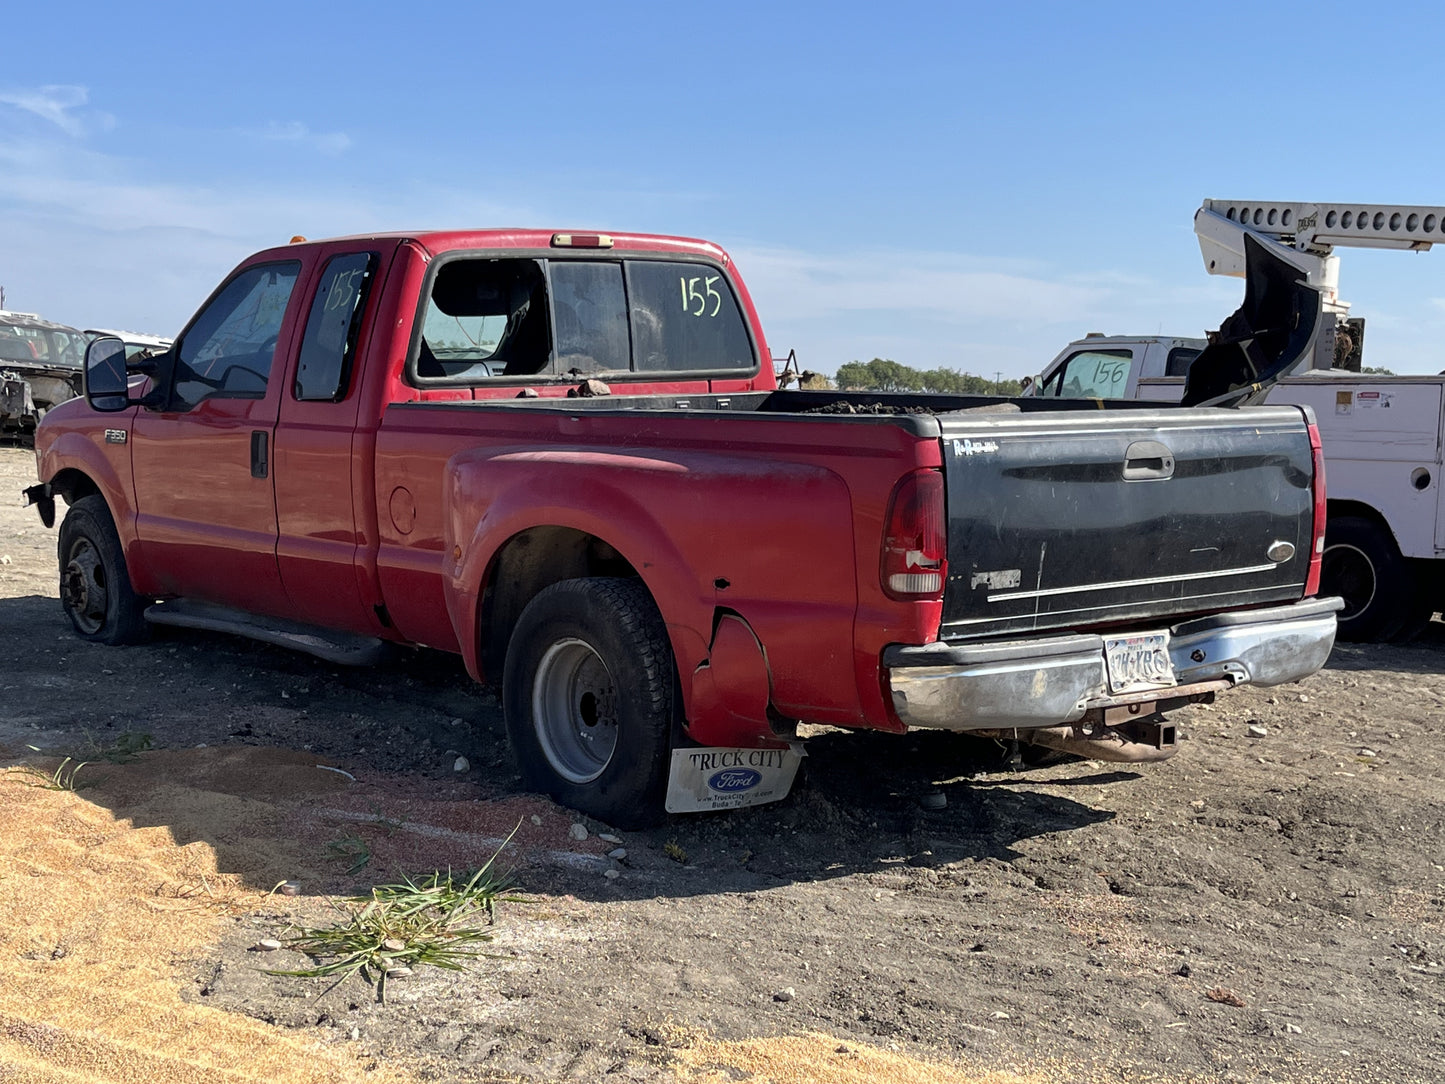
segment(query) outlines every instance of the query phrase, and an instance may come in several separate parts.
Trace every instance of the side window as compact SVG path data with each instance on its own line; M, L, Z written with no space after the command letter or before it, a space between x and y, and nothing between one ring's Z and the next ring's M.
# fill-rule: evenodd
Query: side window
M215 397L264 399L286 307L301 267L297 261L251 267L230 280L199 315L184 336L177 353L170 408L181 412L192 408L205 399Z
M1177 347L1170 350L1166 357L1165 375L1171 377L1180 377L1187 376L1190 367L1201 351L1197 349Z
M362 252L335 256L326 263L313 301L301 345L293 392L294 398L303 401L338 401L346 397L358 334L376 264L376 254Z
M628 291L631 304L635 367L639 371L687 371L752 370L756 362L743 318L725 275L711 265L638 260L627 263Z
M440 266L425 306L414 372L421 382L469 383L490 377L538 374L547 370L552 355L544 275L535 259L458 259Z
M631 352L622 266L614 262L554 261L551 266L558 371L580 373L604 371L629 371Z
M1059 374L1058 396L1072 398L1122 398L1126 391L1133 363L1132 353L1127 350L1080 351L1067 359Z

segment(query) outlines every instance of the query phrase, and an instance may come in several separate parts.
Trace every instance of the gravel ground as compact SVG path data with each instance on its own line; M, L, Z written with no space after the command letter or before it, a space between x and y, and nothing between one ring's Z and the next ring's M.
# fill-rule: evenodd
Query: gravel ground
M176 773L182 751L286 748L353 773L360 788L348 814L363 836L414 840L389 852L394 867L503 836L520 817L534 836L515 861L527 904L503 907L496 959L467 974L422 971L392 989L383 1007L358 980L335 990L261 974L246 951L260 934L315 915L331 893L362 890L389 872L381 859L352 877L339 868L289 905L230 920L210 953L176 962L176 986L191 997L336 1042L362 1042L379 1059L446 1080L684 1080L689 1035L741 1040L816 1033L978 1070L1025 1070L1056 1080L1436 1081L1445 1057L1445 776L1437 733L1445 723L1445 625L1407 646L1338 646L1328 670L1294 687L1241 691L1179 714L1182 750L1166 764L1127 769L1077 759L1016 771L993 745L935 733L897 737L816 730L801 781L787 802L735 814L676 817L658 830L622 834L626 858L607 858L598 823L581 843L566 835L574 816L519 792L495 698L469 685L457 661L429 653L358 672L227 637L159 629L151 644L124 649L89 646L72 637L55 598L54 535L8 498L0 501L0 745L13 765L34 745L52 754L95 752L125 733L149 735L156 750L126 770ZM34 480L30 452L0 448L0 497ZM100 787L88 798L125 809L126 787ZM298 825L323 814L300 799L287 806ZM925 811L918 799L939 790L947 807Z

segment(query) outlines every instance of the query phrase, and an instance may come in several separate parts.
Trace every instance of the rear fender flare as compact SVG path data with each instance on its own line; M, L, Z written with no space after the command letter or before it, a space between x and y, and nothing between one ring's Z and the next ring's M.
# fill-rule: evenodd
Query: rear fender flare
M446 604L469 674L481 677L480 606L501 549L522 532L539 527L562 527L589 534L607 543L633 566L657 605L668 628L686 707L690 704L693 671L706 656L713 607L712 590L687 575L688 563L663 527L632 493L600 471L565 471L535 455L514 459L483 453L463 453L449 462L444 478L444 564Z

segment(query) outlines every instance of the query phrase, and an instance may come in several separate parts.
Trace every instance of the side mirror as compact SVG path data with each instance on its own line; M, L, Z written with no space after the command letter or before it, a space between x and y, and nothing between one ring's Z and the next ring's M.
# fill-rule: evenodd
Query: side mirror
M87 347L84 360L85 380L85 397L93 409L103 412L119 412L131 405L128 393L128 378L124 343L118 338L105 336L93 340Z
M136 404L157 410L164 395L153 388L148 394L140 398L131 398L129 385L131 377L138 375L154 377L159 373L165 354L155 357L143 354L133 358L127 363L124 344L118 338L107 336L94 339L87 347L85 355L84 376L85 397L93 409L102 412L118 412Z

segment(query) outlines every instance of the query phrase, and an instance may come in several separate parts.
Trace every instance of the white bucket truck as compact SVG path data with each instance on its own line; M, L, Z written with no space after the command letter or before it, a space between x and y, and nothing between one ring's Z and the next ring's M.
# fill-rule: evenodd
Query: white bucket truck
M1359 641L1412 638L1445 603L1445 501L1440 500L1445 464L1445 375L1399 376L1360 373L1364 325L1338 297L1338 246L1425 250L1445 240L1445 207L1206 200L1194 220L1207 272L1247 278L1245 304L1208 338L1089 335L1066 346L1029 390L1034 395L1182 402L1193 405L1248 397L1273 404L1308 404L1318 419L1327 465L1328 511L1322 594L1343 596L1347 607L1339 614L1339 636ZM1191 387L1191 364L1208 350L1212 363L1199 369ZM1292 360L1262 368L1255 360L1282 356Z

